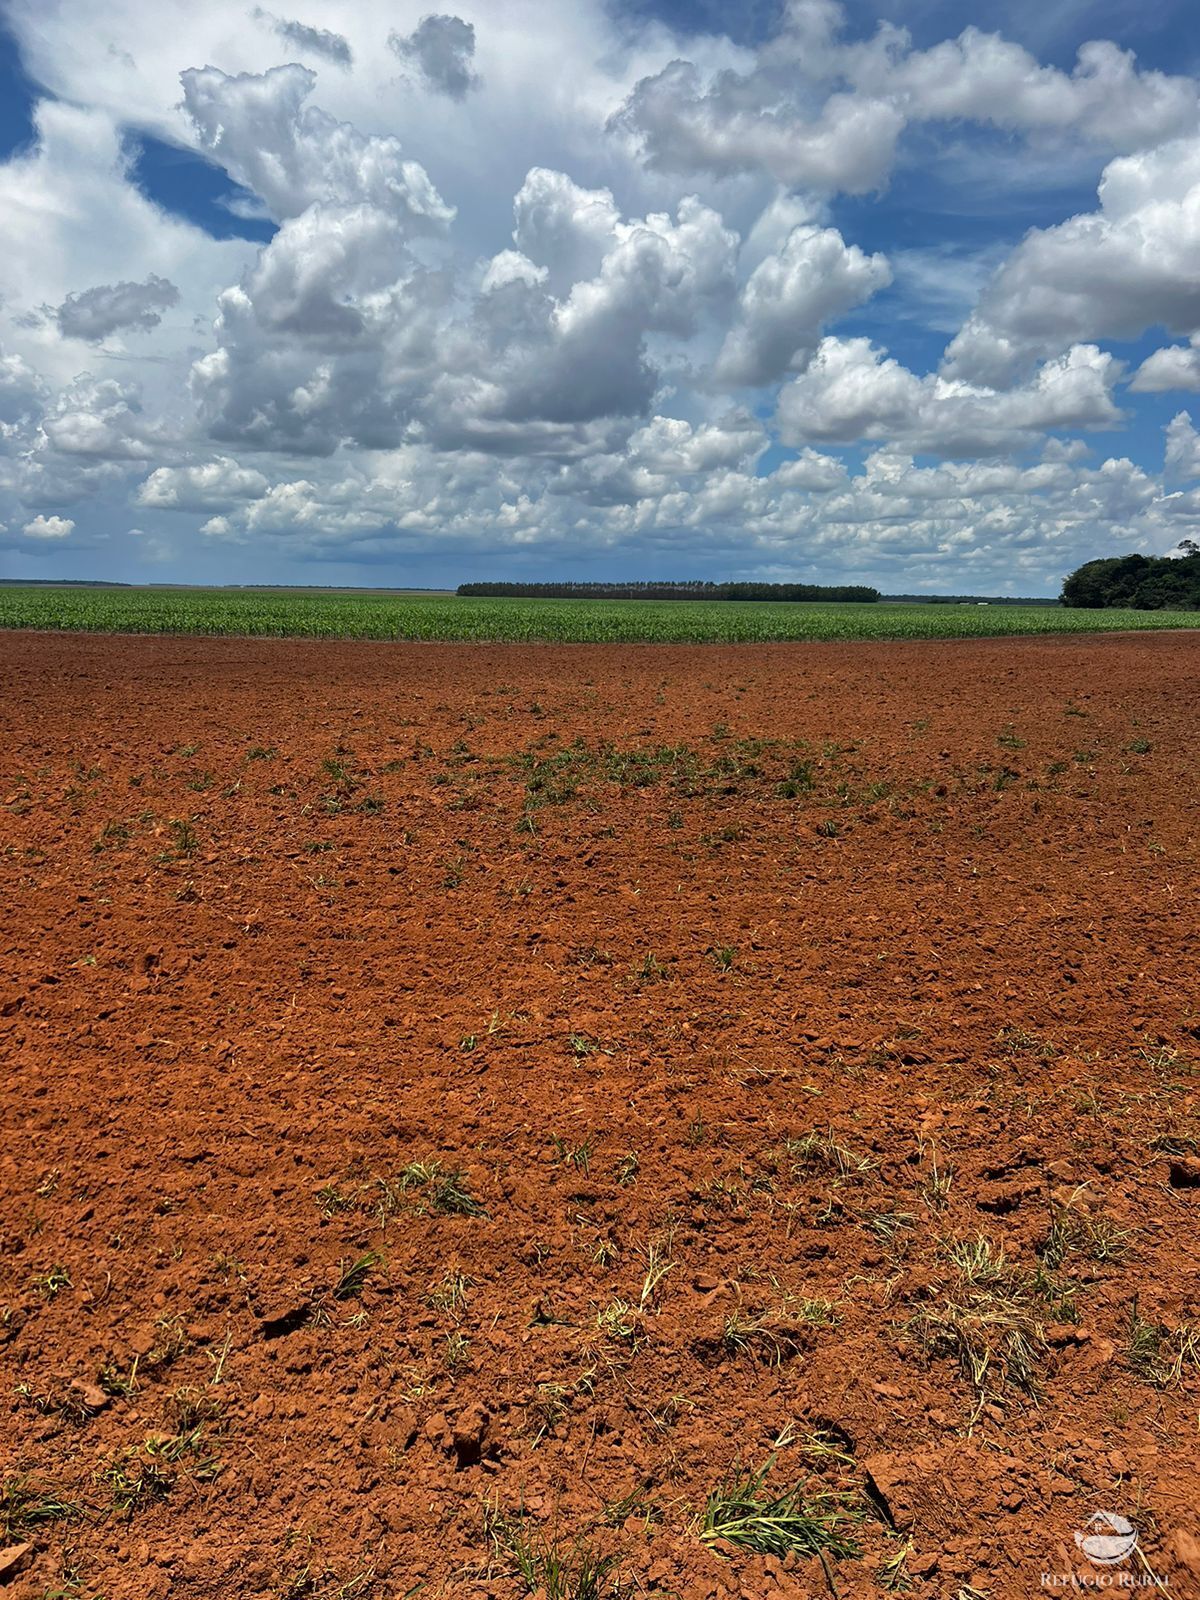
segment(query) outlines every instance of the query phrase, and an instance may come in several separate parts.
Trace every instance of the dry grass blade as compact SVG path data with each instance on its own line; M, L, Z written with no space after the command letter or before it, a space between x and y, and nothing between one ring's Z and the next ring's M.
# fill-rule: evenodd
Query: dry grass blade
M1139 1302L1136 1296L1131 1306L1126 1353L1126 1363L1137 1376L1159 1388L1173 1387L1181 1382L1185 1369L1200 1367L1200 1327L1186 1323L1173 1327L1147 1320L1140 1312Z
M1039 1371L1047 1346L1044 1324L1048 1283L1012 1268L999 1248L983 1235L951 1245L947 1253L956 1271L954 1280L943 1287L936 1301L919 1309L908 1327L926 1357L941 1353L953 1356L981 1405L1010 1386L1036 1398L1040 1390Z
M824 1489L808 1492L803 1481L779 1489L768 1489L767 1480L776 1460L773 1455L757 1472L744 1471L736 1464L724 1482L710 1493L702 1514L700 1536L706 1543L725 1541L763 1555L785 1556L793 1552L844 1557L857 1556L859 1548L849 1532L859 1519L844 1495Z

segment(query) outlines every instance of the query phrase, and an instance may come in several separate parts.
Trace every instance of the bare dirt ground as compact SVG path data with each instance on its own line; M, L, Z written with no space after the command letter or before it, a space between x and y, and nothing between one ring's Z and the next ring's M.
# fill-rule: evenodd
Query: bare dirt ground
M0 1052L5 1119L0 1172L0 1593L112 1600L604 1595L1016 1598L1080 1574L1199 1595L1200 1179L1196 718L1200 636L745 648L439 647L4 635L0 825ZM1132 1521L1141 1546L1117 1569L1091 1566L1074 1540L1098 1510ZM772 1524L743 1479L770 1466L757 1499L785 1496Z

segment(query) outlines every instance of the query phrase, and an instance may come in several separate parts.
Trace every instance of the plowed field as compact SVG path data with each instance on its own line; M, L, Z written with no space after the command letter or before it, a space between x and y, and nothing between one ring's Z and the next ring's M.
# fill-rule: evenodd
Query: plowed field
M1013 1598L1100 1580L1199 1595L1200 929L1197 913L1197 635L761 647L423 645L0 635L0 1051L5 1124L0 1163L0 1580L14 1595L196 1600L609 1595ZM1131 1523L1141 1542L1116 1567L1095 1566L1077 1544L1097 1511Z

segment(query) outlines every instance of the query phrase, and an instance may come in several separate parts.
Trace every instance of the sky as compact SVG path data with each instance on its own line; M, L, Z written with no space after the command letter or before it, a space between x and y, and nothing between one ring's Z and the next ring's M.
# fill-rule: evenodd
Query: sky
M1080 561L1133 550L1166 555L1200 530L1200 45L1186 0L999 0L985 11L958 0L445 0L454 10L350 0L0 0L0 577L167 582L441 586L486 579L735 579L874 584L886 591L1050 595Z

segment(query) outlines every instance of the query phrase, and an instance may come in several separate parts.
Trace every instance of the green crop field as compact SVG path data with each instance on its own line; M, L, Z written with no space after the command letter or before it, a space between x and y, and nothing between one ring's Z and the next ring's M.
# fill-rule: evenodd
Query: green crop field
M399 640L527 642L746 642L949 638L1199 627L1200 612L1076 610L1034 606L520 599L356 593L232 590L0 586L0 627L110 632Z

